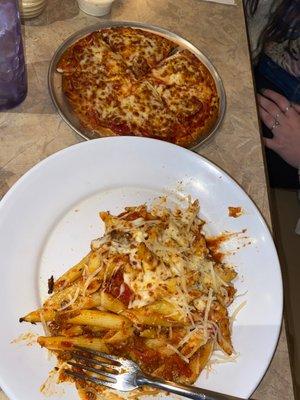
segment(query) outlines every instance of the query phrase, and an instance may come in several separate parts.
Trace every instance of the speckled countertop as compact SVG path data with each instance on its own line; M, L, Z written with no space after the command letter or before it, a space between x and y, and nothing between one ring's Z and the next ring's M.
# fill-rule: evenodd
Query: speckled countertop
M138 21L157 25L175 32L189 40L205 53L214 64L222 78L227 96L227 109L224 122L217 134L200 148L199 152L229 173L245 190L255 202L269 225L271 224L266 178L253 87L243 9L240 0L236 6L229 6L196 0L115 0L111 15L102 19ZM79 11L75 0L49 0L46 10L41 16L25 24L24 29L29 85L28 97L19 107L0 115L0 196L4 194L25 172L38 162L54 152L83 140L67 126L57 113L51 102L48 92L46 79L49 62L55 50L69 35L86 26L96 23L99 19L88 16ZM258 400L293 400L293 395L290 369L285 332L283 328L275 355L265 376L252 397ZM0 389L0 400L7 399Z

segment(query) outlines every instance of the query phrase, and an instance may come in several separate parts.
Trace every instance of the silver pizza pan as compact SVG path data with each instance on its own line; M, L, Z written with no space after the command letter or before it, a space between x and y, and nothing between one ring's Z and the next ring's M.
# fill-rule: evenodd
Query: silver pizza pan
M197 56L208 69L214 78L220 102L219 113L218 118L215 124L207 134L200 137L198 143L192 146L190 150L195 150L217 132L221 124L225 114L226 106L226 97L224 87L221 79L216 69L207 57L196 47L192 43L175 33L154 25L127 21L103 21L78 31L65 40L56 51L50 63L48 73L48 86L51 98L58 112L62 118L74 131L87 140L92 139L99 138L99 133L89 130L81 124L79 120L72 111L62 90L62 80L61 74L57 73L56 66L62 55L71 45L83 37L94 31L104 28L115 27L130 27L142 29L163 36L176 43L180 49L187 49Z

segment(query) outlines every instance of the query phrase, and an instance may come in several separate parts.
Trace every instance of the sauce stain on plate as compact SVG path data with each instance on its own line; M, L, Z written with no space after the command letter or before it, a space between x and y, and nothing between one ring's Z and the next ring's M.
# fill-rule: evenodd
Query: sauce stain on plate
M228 209L228 213L229 217L237 218L241 216L243 213L243 211L241 207L237 207L229 206Z

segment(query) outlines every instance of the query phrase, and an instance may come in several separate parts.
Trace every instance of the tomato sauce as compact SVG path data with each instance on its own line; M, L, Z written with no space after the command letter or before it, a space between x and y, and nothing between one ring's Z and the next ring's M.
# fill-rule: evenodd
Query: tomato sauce
M130 354L131 358L135 360L141 367L145 373L151 373L155 371L162 363L162 359L161 355L158 351L149 348L145 346L142 339L136 337L130 347Z
M228 207L228 215L231 217L236 218L242 215L242 208L240 207Z
M124 305L128 306L129 303L133 296L133 293L129 287L124 281L123 275L123 271L122 270L118 270L115 275L114 274L112 278L109 286L106 291L106 292L110 294L114 297L121 301Z
M190 378L192 375L192 371L187 363L182 360L177 354L171 355L173 356L167 357L164 361L164 367L162 375L163 375L164 379L172 381L178 381L178 379L182 379L182 377Z
M228 234L224 233L215 237L207 238L206 237L206 242L211 254L211 255L216 262L221 262L224 258L225 254L220 251L220 247L222 243L229 239L232 235L233 234Z

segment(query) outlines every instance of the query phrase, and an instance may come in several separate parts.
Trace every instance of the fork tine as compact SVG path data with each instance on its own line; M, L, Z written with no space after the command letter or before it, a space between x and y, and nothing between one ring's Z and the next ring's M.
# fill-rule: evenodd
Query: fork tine
M72 353L72 358L80 360L83 360L90 363L101 366L101 367L110 369L118 372L121 370L121 366L119 366L109 363L100 361L94 358L89 358L79 353Z
M104 371L103 370L91 367L84 364L79 363L75 363L71 361L68 361L68 364L88 371L93 372L98 374L109 378L115 381L116 381L116 374L114 374Z
M87 376L89 375L79 373L69 370L65 369L64 372L69 375L81 380L86 381L86 380L104 386L114 389L116 389L116 385L115 383L103 380L93 377Z
M83 347L77 346L75 346L73 347L81 351L86 352L100 357L119 363L120 365L123 360L124 362L124 359L120 357L116 356L115 356L98 351Z

